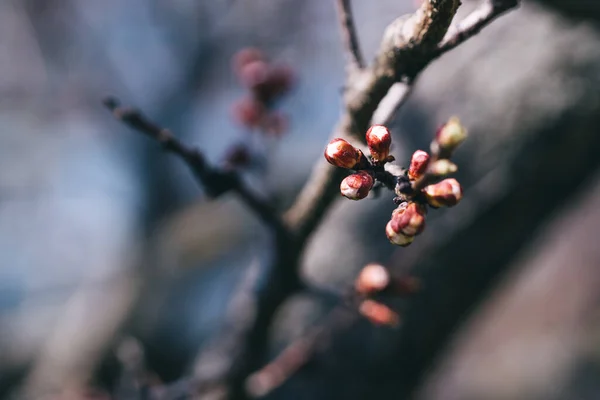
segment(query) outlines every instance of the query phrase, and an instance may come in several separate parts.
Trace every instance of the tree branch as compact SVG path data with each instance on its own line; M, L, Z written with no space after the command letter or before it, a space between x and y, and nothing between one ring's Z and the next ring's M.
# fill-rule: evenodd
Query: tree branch
M519 0L486 0L481 4L472 12L460 22L451 28L438 47L438 51L440 55L455 48L469 38L477 34L486 26L502 14L518 6Z
M416 14L398 18L386 30L378 53L372 66L348 78L344 100L346 107L331 136L364 142L364 135L382 101L394 84L404 81L410 81L434 59L438 43L444 36L458 7L459 0L431 0L425 2ZM315 166L309 179L301 191L295 203L283 217L296 233L301 241L305 240L315 229L333 201L338 195L338 186L345 172L337 168L332 167L322 160ZM379 118L383 121L388 121L401 103L408 98L409 90L399 94L387 112L381 112ZM410 32L408 38L405 32Z
M337 9L343 42L347 55L349 67L354 71L364 68L364 60L361 53L353 17L350 0L336 0L336 7Z
M171 131L158 125L146 117L138 110L134 108L120 106L120 102L114 98L108 98L104 100L104 104L112 113L115 118L133 129L158 142L167 151L177 155L185 162L199 182L211 197L217 197L229 191L235 192L248 207L269 227L278 232L286 231L284 224L276 211L267 201L261 198L245 185L238 175L231 172L218 170L209 165L202 154L196 149L188 147L176 138Z

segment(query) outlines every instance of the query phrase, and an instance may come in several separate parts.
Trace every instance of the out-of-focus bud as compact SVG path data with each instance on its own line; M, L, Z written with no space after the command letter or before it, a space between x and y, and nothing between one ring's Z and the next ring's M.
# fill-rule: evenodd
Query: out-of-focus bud
M353 200L360 200L367 197L374 184L374 179L367 171L360 171L356 173L348 176L341 181L340 188L341 194L347 198Z
M396 232L398 232L408 236L414 236L420 234L425 227L426 208L418 203L412 202L405 206L400 206L392 212L392 217L390 221L392 229Z
M445 176L456 172L458 168L457 168L456 164L453 163L447 159L440 159L433 163L429 169L430 173L436 176Z
M238 121L241 125L252 128L261 124L265 115L266 110L263 104L251 97L245 97L236 102L233 107L233 115L236 121Z
M366 139L369 150L374 161L380 163L386 161L389 154L391 143L391 134L387 127L380 125L374 125L369 128L366 134Z
M246 167L250 165L252 161L252 155L250 151L246 145L242 144L238 144L231 147L228 151L225 158L225 162L227 166L235 168L238 167Z
M266 82L259 90L259 95L266 103L276 99L290 91L294 84L295 78L294 70L290 66L284 65L271 66Z
M359 274L355 282L355 288L356 292L362 295L368 295L380 292L388 286L390 282L390 275L387 269L383 265L373 263L365 266Z
M449 154L466 139L468 133L457 117L453 117L437 131L435 140L432 143L432 152Z
M434 207L440 207L444 206L449 207L456 205L462 199L462 188L456 179L450 178L451 179L446 179L436 184L430 185L424 188L423 192L424 192L427 202Z
M256 48L251 47L247 47L240 50L233 56L232 62L232 66L235 73L239 75L243 67L252 62L260 60L264 61L265 57L262 51Z
M418 150L413 153L408 173L409 178L414 180L417 179L423 175L427 169L430 157L429 154L422 150Z
M335 166L348 169L354 169L362 164L364 156L361 151L353 146L342 138L335 138L327 146L324 155L329 163Z
M248 63L242 67L239 73L239 78L242 85L252 90L258 87L266 82L269 76L269 66L265 61L261 60L256 60Z
M398 314L386 305L370 299L366 299L360 304L359 309L360 314L365 317L373 323L377 325L383 325L396 326L400 323L400 318Z

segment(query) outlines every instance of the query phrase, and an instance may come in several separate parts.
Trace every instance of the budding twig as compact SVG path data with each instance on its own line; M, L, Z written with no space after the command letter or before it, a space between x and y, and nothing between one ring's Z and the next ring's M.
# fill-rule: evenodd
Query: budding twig
M247 187L237 174L227 171L222 171L209 165L200 151L196 149L188 147L176 138L171 131L158 125L142 114L140 110L134 108L121 106L119 101L114 98L108 98L104 100L104 104L112 113L115 118L131 128L158 142L167 151L177 155L184 161L210 196L216 197L229 191L235 192L250 209L268 226L278 232L282 232L286 230L278 214L268 202L260 197Z
M336 5L340 23L341 33L348 59L348 63L352 70L356 70L364 68L364 61L361 53L353 17L350 0L336 0Z

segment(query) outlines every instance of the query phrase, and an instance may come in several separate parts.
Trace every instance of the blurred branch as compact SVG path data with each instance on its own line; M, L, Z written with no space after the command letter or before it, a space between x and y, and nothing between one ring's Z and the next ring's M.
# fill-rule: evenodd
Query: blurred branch
M352 11L351 7L350 0L336 0L336 5L338 14L342 37L347 55L349 67L354 71L364 68L364 60L361 53Z
M265 200L259 197L247 187L237 174L216 169L208 165L203 155L196 149L188 147L177 139L171 131L156 124L145 117L139 110L128 107L122 107L117 99L109 98L104 100L105 106L112 112L114 117L133 129L158 142L167 151L177 155L184 161L210 196L217 197L229 191L235 192L250 209L268 226L277 232L284 232L285 228L275 209Z
M262 397L269 394L281 385L310 361L318 351L326 349L331 341L334 334L349 327L360 319L360 314L349 308L349 304L345 303L336 306L326 317L323 324L312 328L305 334L291 343L273 360L258 371L249 376L246 382L246 389L251 397Z

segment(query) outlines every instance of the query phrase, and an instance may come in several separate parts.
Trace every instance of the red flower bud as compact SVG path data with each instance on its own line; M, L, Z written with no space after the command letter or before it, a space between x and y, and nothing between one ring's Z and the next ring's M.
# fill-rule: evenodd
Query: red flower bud
M377 325L384 325L395 326L399 324L400 318L398 314L387 306L383 304L376 301L370 299L366 299L360 304L359 309L360 314L367 318L373 323Z
M374 161L380 163L385 161L389 154L391 143L391 135L389 130L384 125L374 125L367 130L366 137L367 144L371 155Z
M427 202L434 207L440 207L444 206L449 207L456 205L462 199L462 188L456 179L450 178L451 179L446 179L436 184L430 185L424 188L423 192L424 192Z
M362 158L364 157L361 151L353 146L342 138L335 138L327 146L324 155L329 163L335 166L348 169L353 169L363 162Z
M422 150L418 150L413 153L408 173L409 178L414 180L417 179L423 175L427 169L430 157L429 154Z
M343 179L340 185L340 190L342 195L352 200L359 200L363 199L367 197L374 184L374 180L372 176L367 172L363 171L358 171L357 173L350 175Z
M251 97L245 97L236 102L233 106L233 117L242 125L251 128L259 126L263 120L266 111L264 105Z
M383 266L378 264L373 263L365 266L360 272L355 282L355 288L356 292L362 295L368 295L380 292L388 286L390 282L390 275L387 269Z
M415 236L411 236L403 234L402 232L398 232L393 229L391 219L386 226L386 234L388 238L391 243L400 246L407 246L411 244L414 240Z
M426 211L425 207L414 202L410 202L406 207L399 206L396 210L393 211L391 221L393 230L409 236L414 236L420 234L423 230L425 226L425 219Z

